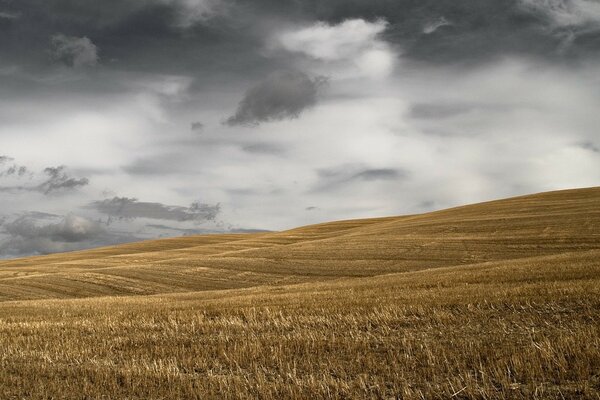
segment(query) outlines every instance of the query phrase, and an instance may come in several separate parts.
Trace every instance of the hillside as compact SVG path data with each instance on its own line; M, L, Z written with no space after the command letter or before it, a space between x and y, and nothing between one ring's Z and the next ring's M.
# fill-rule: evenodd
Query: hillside
M368 276L425 269L600 249L600 187L544 193L483 203L418 215L326 223L275 233L209 235L157 240L84 251L4 261L0 262L0 301L61 298L74 298L113 295L142 295L179 292L238 288L319 281L337 278Z
M9 399L339 399L600 399L600 187L538 194L410 216L327 223L277 233L201 236L151 241L86 251L5 261L0 264L0 399Z

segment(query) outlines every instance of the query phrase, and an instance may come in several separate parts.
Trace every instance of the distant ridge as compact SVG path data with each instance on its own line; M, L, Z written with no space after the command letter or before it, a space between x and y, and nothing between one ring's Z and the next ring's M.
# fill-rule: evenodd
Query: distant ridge
M348 277L369 276L488 262L600 251L600 187L542 193L486 202L416 215L331 222L297 228L288 231L190 236L133 243L76 252L0 261L0 301L63 298L74 298L116 295L137 295L240 288L267 285L310 282Z

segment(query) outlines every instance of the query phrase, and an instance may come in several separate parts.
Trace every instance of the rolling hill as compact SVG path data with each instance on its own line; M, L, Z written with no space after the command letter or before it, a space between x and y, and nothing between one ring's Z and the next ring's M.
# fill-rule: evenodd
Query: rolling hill
M544 193L472 205L419 215L335 222L304 227L275 233L214 235L197 236L149 241L78 252L20 259L0 262L0 301L38 299L87 297L113 295L140 295L235 288L319 281L344 277L361 277L417 270L594 250L600 249L600 187Z
M0 265L0 399L511 399L600 399L600 187L544 193L478 204L418 215L334 222L272 233L199 236L142 242L85 251L2 261Z

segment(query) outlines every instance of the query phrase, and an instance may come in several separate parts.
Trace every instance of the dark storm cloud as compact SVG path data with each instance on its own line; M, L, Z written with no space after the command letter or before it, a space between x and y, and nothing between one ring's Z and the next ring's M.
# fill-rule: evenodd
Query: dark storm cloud
M265 122L298 118L303 111L315 105L319 88L326 82L323 77L313 78L300 71L280 71L272 74L263 81L246 92L234 115L227 119L226 124L232 126L240 125L249 126L255 126Z
M63 251L69 251L105 245L120 243L135 240L132 236L118 234L109 232L98 222L72 214L64 216L35 212L29 212L21 215L9 222L2 224L0 232L6 237L0 243L0 256L16 256L36 254L45 254Z
M112 218L123 219L130 219L143 218L163 220L169 220L181 222L190 221L195 222L214 221L220 212L220 204L212 205L196 202L187 207L165 205L160 203L148 202L141 202L134 198L118 197L113 197L115 198L96 201L90 204L87 208L93 209Z
M290 58L270 58L263 53L265 42L272 33L268 27L322 21L336 24L348 19L357 18L373 21L381 17L390 23L382 39L401 48L403 57L444 63L468 60L485 60L507 54L523 54L554 58L566 55L584 57L600 52L598 17L590 12L582 17L580 12L588 9L577 4L594 3L590 0L425 0L418 2L410 0L255 0L251 1L121 0L66 2L62 0L22 0L18 2L0 2L0 59L9 60L17 64L34 64L41 68L47 67L48 42L53 41L54 57L74 66L93 65L98 61L97 47L101 49L103 64L108 68L139 72L191 74L203 84L221 84L227 82L243 82L245 78L254 78L276 68L292 68ZM257 121L240 110L239 118L232 117L231 122L252 123ZM293 107L283 118L302 110ZM553 9L565 5L563 15Z
M243 81L240 74L243 70L245 78L263 74L262 67L267 65L267 59L257 52L263 45L263 25L257 23L256 14L243 7L229 7L230 1L210 0L109 0L102 2L87 0L68 2L61 0L23 0L10 3L6 10L0 9L7 13L19 13L22 17L17 21L0 19L0 60L7 60L26 69L41 74L48 71L48 58L57 59L71 65L94 65L99 59L98 49L101 49L102 68L136 73L180 74L195 75L198 81L218 85L225 81ZM270 66L277 64L271 61Z

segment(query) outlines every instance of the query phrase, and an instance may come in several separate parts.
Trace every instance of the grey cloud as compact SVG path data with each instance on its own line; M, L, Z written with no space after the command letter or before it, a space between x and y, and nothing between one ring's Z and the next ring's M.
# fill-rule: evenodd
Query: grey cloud
M54 241L71 242L76 242L86 240L95 236L103 230L100 224L78 216L71 214L67 216L60 222L39 226L34 222L39 219L47 219L54 216L43 214L29 214L20 217L9 223L4 224L4 230L9 234L15 236L20 236L26 238L47 237Z
M226 190L227 193L233 196L239 197L244 196L257 196L261 194L261 191L255 188L231 188Z
M284 71L271 74L263 81L246 92L234 115L227 119L226 124L232 126L240 125L249 126L255 126L265 122L276 121L298 118L303 111L313 106L317 103L318 90L322 87L326 80L322 77L312 78L300 71Z
M220 212L220 204L212 205L196 202L187 207L165 205L160 203L148 202L141 202L134 198L118 197L97 201L91 203L87 207L106 215L110 218L125 219L129 219L144 218L162 220L169 220L182 222L189 221L195 222L214 221Z
M418 119L442 119L451 117L466 113L473 109L472 105L461 103L420 103L412 106L410 110L410 117Z
M157 163L154 159L145 158L143 159L138 159L134 161L129 165L123 167L123 170L127 173L133 175L144 175L165 174L169 174L169 169L164 167L163 163Z
M204 128L204 124L201 122L192 122L191 125L191 130L194 131L202 131Z
M146 23L146 29L150 30L159 28L177 30L184 28L194 28L196 24L203 23L226 13L229 8L230 0L106 0L102 3L92 0L80 0L74 3L66 2L62 0L20 0L9 4L11 11L3 11L7 14L22 14L26 17L34 18L39 21L38 28L47 25L76 28L65 30L69 32L86 30L97 31L104 29L113 31L118 30L128 24L130 33L142 28L137 24Z
M323 191L347 185L352 183L359 182L390 181L402 179L407 177L408 173L402 170L389 168L367 168L350 165L344 165L339 167L317 170L320 182L313 191Z
M321 178L330 179L356 180L376 180L380 179L384 180L389 179L394 179L405 176L405 172L395 169L388 168L376 169L363 169L358 171L354 168L350 166L344 166L328 169L324 169L318 170L318 174Z
M128 78L136 78L143 74L186 75L195 77L196 81L220 87L222 82L242 81L238 73L243 71L245 79L263 74L266 64L279 69L280 64L271 62L256 52L262 45L263 26L257 24L254 12L242 12L247 6L241 5L229 12L229 0L108 0L101 2L86 0L67 2L60 0L20 0L11 4L10 12L19 12L22 16L18 23L0 19L0 60L8 60L45 79L55 71L48 67L48 55L55 61L71 65L94 65L98 63L100 49L103 68L98 74L106 74L102 83L125 86L131 82L107 73L122 72L132 73ZM87 83L81 79L75 86L81 86Z
M51 56L53 60L61 62L71 67L77 68L97 65L99 59L97 46L87 37L79 37L67 36L63 34L57 34L51 37Z
M236 188L229 188L224 190L231 195L237 197L245 197L274 196L279 195L283 193L284 189L276 187L269 186L261 188L256 187Z
M56 214L44 212L36 211L30 211L21 215L21 217L26 216L26 217L40 220L44 220L58 218L62 216Z
M11 20L13 19L17 19L21 16L17 13L13 13L4 11L0 11L0 19L7 19Z
M596 29L600 27L600 4L594 0L519 0L518 4L525 12L529 12L550 24L556 28L561 28L565 27L570 28L587 27Z
M0 177L9 176L14 176L23 177L29 173L27 167L12 163L15 160L11 157L5 156L0 156ZM5 165L11 163L13 165Z
M184 172L186 168L182 163L181 155L170 153L165 154L161 154L150 157L145 157L136 159L130 164L122 167L123 171L131 175L166 175Z
M594 0L519 0L518 4L523 11L539 19L547 28L548 33L555 36L560 42L557 49L559 54L567 54L572 47L576 47L578 41L580 37L595 36L597 42L597 35L600 34L600 3Z
M600 147L594 143L592 142L584 142L578 145L585 150L588 150L595 153L600 153Z
M21 177L27 174L28 170L27 171L27 167L21 166L13 165L2 171L0 171L0 176L11 176L15 175Z
M66 166L59 166L57 167L49 167L44 169L44 172L49 178L35 189L45 194L49 194L51 193L70 190L85 186L89 184L89 178L73 178L65 172Z
M279 155L285 152L284 148L278 145L264 142L255 143L243 145L242 148L243 151L251 154L262 154L275 155Z
M507 113L517 110L524 110L531 107L526 104L518 104L500 103L466 102L457 100L453 102L449 101L443 101L427 103L417 103L412 105L407 115L413 119L430 120L441 120L456 117L475 112L484 112L489 114L500 113Z
M182 28L189 28L199 23L207 22L209 20L220 14L226 13L229 7L229 1L225 0L170 0L166 1L162 0L162 2L174 6L176 10L175 17L175 25Z
M85 186L89 184L89 178L72 178L66 171L66 166L60 166L56 167L49 167L44 169L44 173L47 177L41 184L33 185L4 186L0 187L0 192L39 192L47 195L67 192ZM0 172L0 177L5 176L14 176L21 177L26 176L33 177L33 174L24 166L19 166L15 164L5 169Z
M305 210L306 211L313 211L318 210L318 207L312 206L308 206L310 207L306 207Z
M436 202L431 200L426 200L420 202L417 207L420 209L425 210L431 210L435 208L435 206Z
M395 169L369 169L357 173L351 176L349 180L362 180L366 181L381 180L392 180L400 178L406 176L406 173Z
M21 214L15 219L2 225L2 233L5 238L0 243L0 256L17 256L37 254L42 254L83 249L103 245L120 243L135 240L134 237L107 232L100 223L72 214L67 215L63 217L51 214L35 212Z

